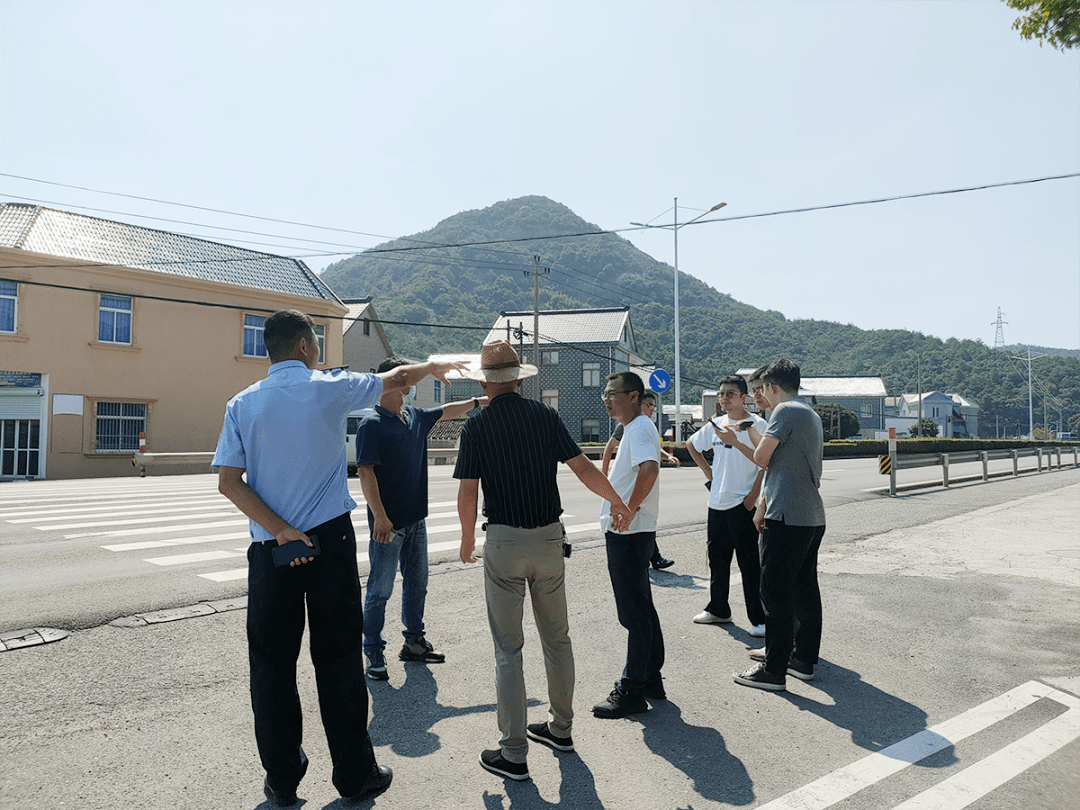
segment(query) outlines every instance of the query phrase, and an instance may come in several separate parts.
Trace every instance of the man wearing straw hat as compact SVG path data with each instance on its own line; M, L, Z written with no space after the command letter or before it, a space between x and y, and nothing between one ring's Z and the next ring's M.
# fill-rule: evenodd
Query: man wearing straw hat
M499 748L480 753L480 765L489 772L518 781L529 779L526 758L529 738L559 752L574 751L571 730L575 669L568 624L564 576L565 534L559 516L563 512L556 479L558 462L566 463L589 490L609 501L613 520L624 527L630 520L630 512L607 480L576 444L554 408L520 396L521 381L538 373L534 365L522 364L509 342L500 340L482 346L480 369L464 375L479 382L489 400L487 408L467 421L462 432L454 478L459 479L458 510L462 533L460 559L475 563L475 529L479 491L483 487L486 540L484 558L485 592L496 661L497 720L501 736ZM527 725L525 688L521 652L523 646L522 613L526 585L530 594L536 626L542 642L548 685L549 721Z

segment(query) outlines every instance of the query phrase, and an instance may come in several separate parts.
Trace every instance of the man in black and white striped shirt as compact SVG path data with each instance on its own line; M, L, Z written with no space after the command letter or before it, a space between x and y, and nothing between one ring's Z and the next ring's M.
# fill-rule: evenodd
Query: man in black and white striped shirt
M460 559L475 563L475 529L479 492L483 486L486 539L484 556L485 592L496 657L497 718L501 736L499 748L480 753L480 766L493 773L518 781L530 778L526 761L528 738L559 751L572 751L571 723L575 669L569 633L564 578L562 507L556 479L558 462L566 463L586 487L611 503L612 518L624 525L630 521L629 510L594 464L582 453L553 407L520 396L521 380L537 374L536 366L521 364L512 346L504 340L483 345L480 370L465 375L479 381L490 402L485 410L469 419L462 432L454 478L459 479L458 510L462 533ZM522 605L527 585L530 592L537 629L543 643L551 720L528 725L522 659Z

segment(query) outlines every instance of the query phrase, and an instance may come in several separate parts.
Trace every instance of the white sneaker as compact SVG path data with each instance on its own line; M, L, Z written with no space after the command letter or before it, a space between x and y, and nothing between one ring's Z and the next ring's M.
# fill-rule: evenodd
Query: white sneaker
M766 651L764 647L756 649L749 650L749 657L753 660L760 661L764 661L765 657Z
M749 630L749 635L752 637L761 638L765 637L766 633L766 628L765 624L761 624L755 625Z
M730 615L726 617L719 617L714 615L707 611L704 611L694 617L692 622L702 624L713 624L732 623L732 618Z

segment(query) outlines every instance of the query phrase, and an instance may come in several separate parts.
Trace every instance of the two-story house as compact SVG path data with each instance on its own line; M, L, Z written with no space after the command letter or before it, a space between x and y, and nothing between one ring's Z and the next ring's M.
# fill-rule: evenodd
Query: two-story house
M522 361L539 366L538 376L524 381L524 395L546 402L558 411L574 438L583 443L606 442L616 425L609 417L600 396L608 374L632 369L647 381L648 371L638 354L628 307L540 311L538 331L539 357L534 359L533 312L502 312L483 342L505 338L516 348Z
M269 364L261 333L266 316L279 309L301 309L315 319L324 366L341 365L342 321L348 308L302 261L172 233L34 205L0 203L0 478L75 478L138 474L129 460L144 433L149 452L213 451L220 433L225 403L234 394L265 375ZM184 468L162 468L162 472L185 472Z

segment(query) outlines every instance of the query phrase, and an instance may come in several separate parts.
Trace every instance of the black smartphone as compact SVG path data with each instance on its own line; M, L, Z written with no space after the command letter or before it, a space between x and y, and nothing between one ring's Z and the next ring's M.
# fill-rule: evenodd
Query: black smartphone
M287 567L294 561L301 558L316 557L322 552L316 535L307 535L312 542L311 547L299 539L282 545L275 545L272 550L273 559L275 567Z

